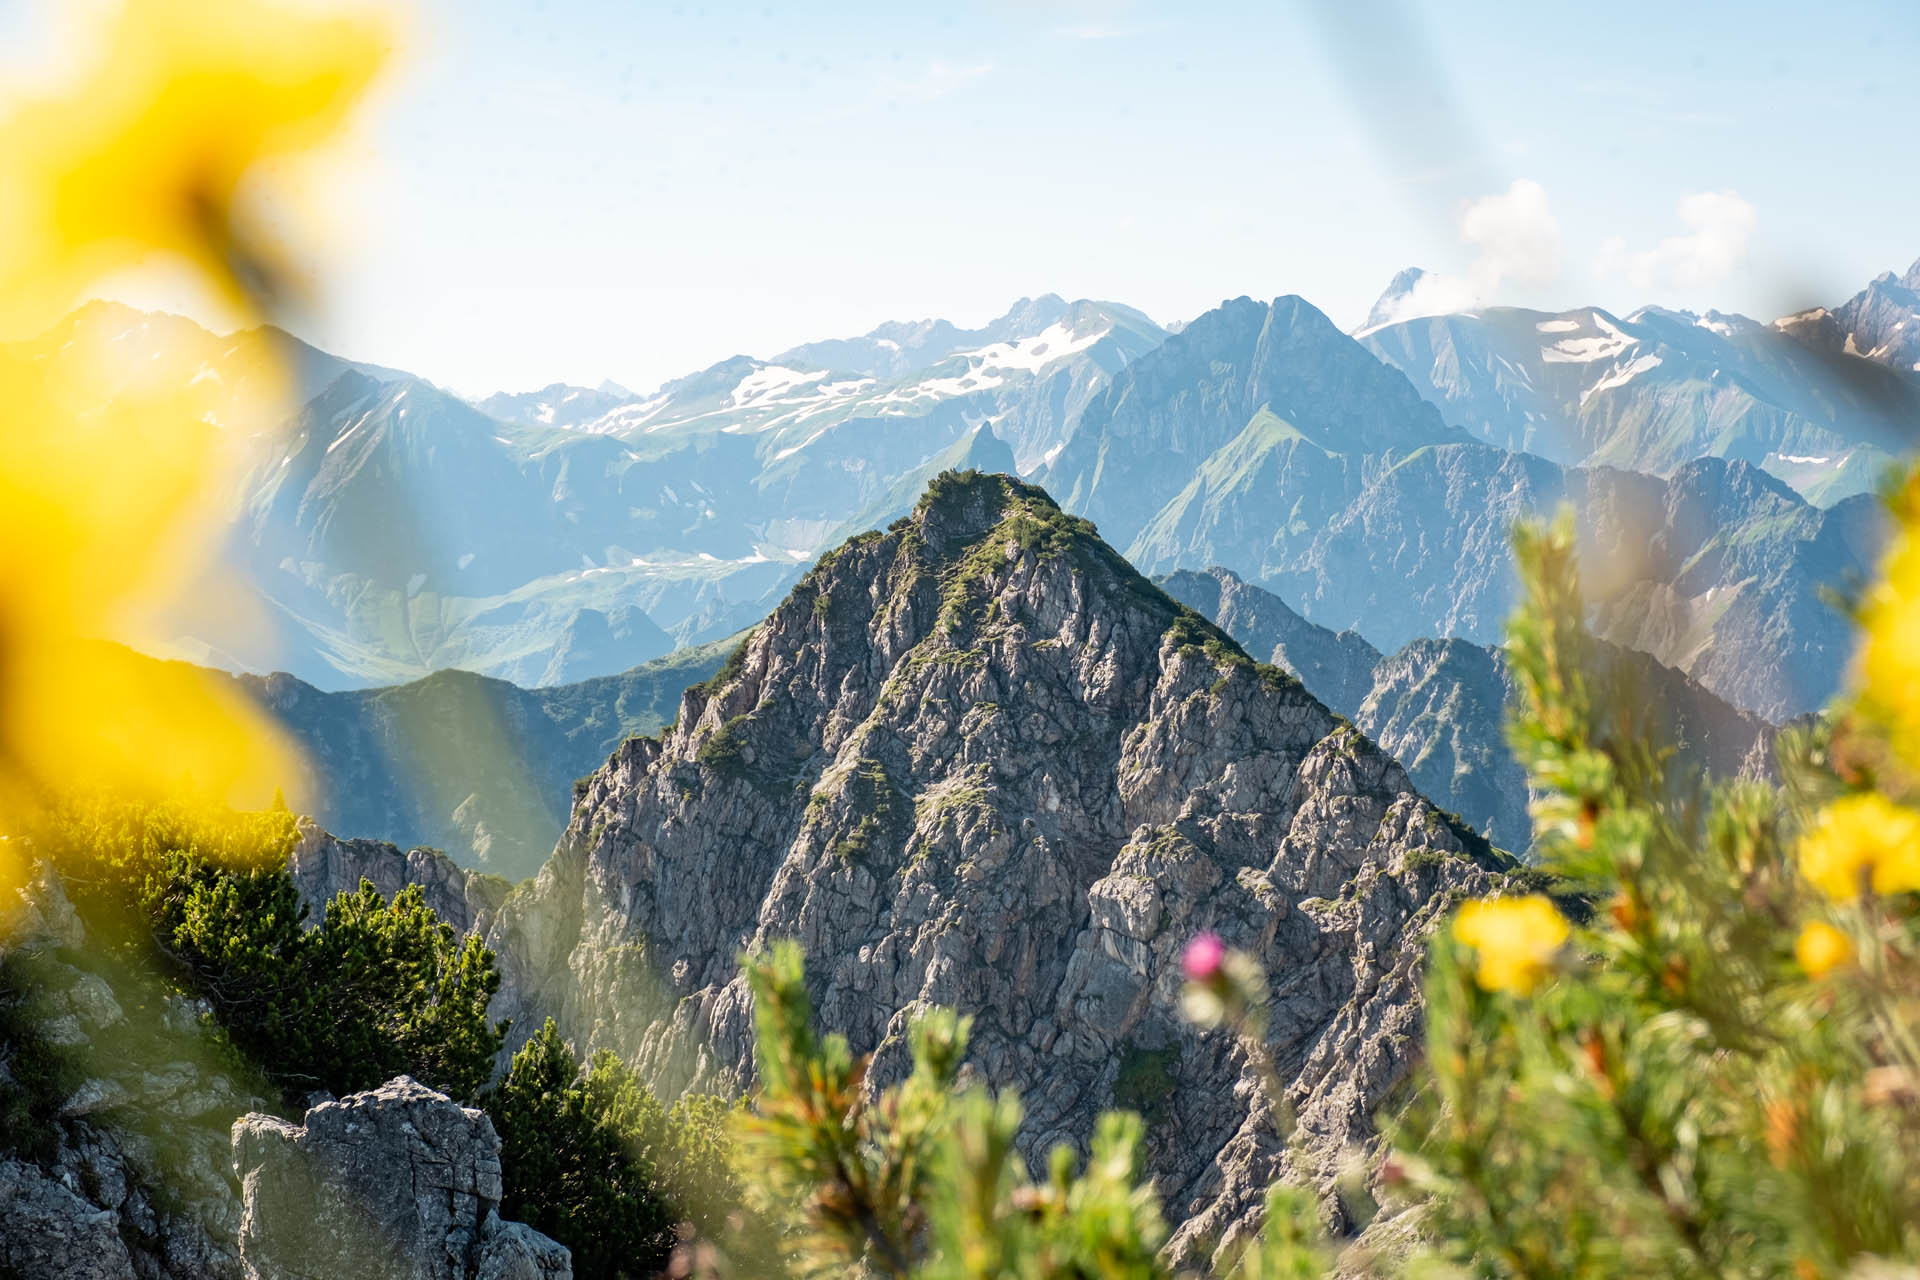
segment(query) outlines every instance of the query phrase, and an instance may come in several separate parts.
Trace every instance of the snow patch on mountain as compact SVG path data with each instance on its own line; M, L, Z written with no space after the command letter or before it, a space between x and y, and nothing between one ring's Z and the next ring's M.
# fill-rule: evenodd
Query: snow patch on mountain
M1563 339L1542 352L1543 359L1550 363L1588 363L1616 357L1635 343L1636 339L1612 323L1601 313L1593 312L1592 322L1600 332L1595 336Z
M1594 383L1580 394L1580 403L1583 408L1588 400L1597 393L1626 384L1636 377L1661 365L1663 360L1659 355L1649 354L1633 359Z
M803 385L819 381L827 376L825 371L805 372L776 365L768 365L755 370L740 381L731 393L730 402L735 408L762 402Z

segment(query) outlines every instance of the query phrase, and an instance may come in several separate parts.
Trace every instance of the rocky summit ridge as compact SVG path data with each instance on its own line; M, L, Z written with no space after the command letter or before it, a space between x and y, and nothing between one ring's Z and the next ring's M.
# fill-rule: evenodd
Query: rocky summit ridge
M551 1014L578 1049L612 1047L662 1086L748 1087L752 1076L750 997L737 975L739 954L791 936L804 946L818 1016L874 1058L876 1087L904 1074L911 1014L940 1003L976 1017L970 1066L991 1084L1023 1095L1028 1153L1086 1140L1100 1110L1126 1106L1148 1119L1149 1162L1186 1250L1251 1224L1268 1180L1286 1174L1328 1186L1418 1055L1418 967L1424 934L1455 896L1493 891L1511 863L1415 792L1403 768L1279 669L1257 664L1216 627L1163 593L1041 490L1006 476L969 472L939 476L909 516L829 552L708 683L685 692L677 721L656 738L631 738L577 788L571 821L551 860L480 924L504 969L495 1009L525 1035ZM1211 928L1262 958L1274 980L1271 1047L1299 1119L1291 1150L1226 1036L1199 1037L1178 1015L1179 951L1193 932Z

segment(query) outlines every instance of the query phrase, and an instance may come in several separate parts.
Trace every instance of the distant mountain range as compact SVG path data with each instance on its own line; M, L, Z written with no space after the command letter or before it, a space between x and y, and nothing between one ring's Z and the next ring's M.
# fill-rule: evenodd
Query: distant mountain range
M1272 594L1217 566L1206 573L1182 570L1155 580L1157 586L1212 621L1255 657L1290 671L1312 692L1402 763L1422 793L1471 824L1498 846L1524 853L1533 841L1526 777L1507 746L1504 729L1513 686L1501 649L1458 639L1417 639L1384 656L1355 631L1336 633L1309 622ZM1771 775L1776 730L1768 722L1730 706L1684 674L1632 649L1604 646L1609 662L1623 666L1644 694L1651 722L1688 760L1721 777Z
M1497 642L1513 594L1505 538L1512 518L1571 500L1582 512L1597 623L1605 635L1685 671L1735 705L1777 720L1818 707L1838 684L1847 628L1820 593L1858 580L1871 564L1881 526L1866 492L1920 424L1920 375L1910 366L1917 267L1881 277L1846 305L1766 324L1716 313L1491 310L1372 325L1349 337L1302 299L1231 300L1170 332L1121 304L1035 297L976 330L938 320L885 324L862 336L805 343L766 360L739 355L641 396L616 385L551 387L466 402L398 370L337 359L272 329L218 338L176 318L90 305L38 346L45 356L83 327L233 385L238 405L264 353L290 355L303 408L285 431L245 422L265 442L245 486L227 560L265 603L278 637L207 614L183 626L175 653L238 670L284 669L322 689L404 683L449 666L537 687L611 674L756 622L826 547L906 513L930 477L948 468L1009 472L1038 480L1151 574L1221 565L1292 600L1306 619L1390 651L1421 637Z
M1486 442L1572 465L1604 465L1665 475L1701 456L1743 461L1772 473L1821 506L1875 489L1887 466L1920 444L1920 379L1912 378L1920 341L1897 328L1920 309L1911 287L1887 274L1838 312L1817 311L1769 325L1715 311L1701 316L1649 306L1622 318L1593 307L1555 314L1506 307L1369 326L1356 335L1369 350L1402 373L1447 420ZM1920 263L1907 278L1920 282Z
M883 326L865 337L798 348L772 362L737 356L640 398L618 387L556 387L469 404L419 379L301 351L303 407L289 428L270 440L247 482L230 557L281 626L274 646L250 630L222 631L204 621L181 637L180 654L238 669L284 668L322 687L382 684L454 666L534 686L618 671L686 644L726 635L759 618L812 560L859 519L883 523L905 513L931 475L956 465L1036 466L1099 387L1165 335L1145 317L1125 306L1047 297L1024 300L993 324L971 332L941 323ZM75 318L118 336L187 323L100 305ZM215 377L230 367L219 340L195 330L184 344Z
M598 767L629 737L657 734L672 721L684 691L713 676L743 637L732 637L675 652L624 672L547 688L529 689L471 672L444 670L403 685L329 692L282 672L264 676L217 673L276 722L298 749L300 770L284 783L301 812L343 836L389 841L404 850L425 847L448 854L461 866L513 880L533 875L550 852L569 814L573 783ZM179 662L150 659L158 679L191 668Z
M1427 636L1497 643L1516 598L1507 540L1514 520L1571 503L1579 516L1596 624L1604 638L1651 653L1743 709L1779 720L1816 708L1835 692L1850 645L1849 625L1821 594L1866 574L1878 545L1880 517L1874 500L1858 495L1823 511L1757 467L1712 456L1686 461L1666 477L1605 467L1574 468L1479 440L1453 425L1402 376L1297 297L1266 304L1239 299L1201 317L1134 364L1088 407L1074 436L1039 478L1070 510L1086 515L1146 573L1221 564L1297 603L1305 618L1335 630L1353 629L1384 650Z
M1885 271L1858 294L1833 311L1820 307L1775 321L1776 328L1828 353L1867 359L1905 373L1920 373L1920 259L1901 276Z

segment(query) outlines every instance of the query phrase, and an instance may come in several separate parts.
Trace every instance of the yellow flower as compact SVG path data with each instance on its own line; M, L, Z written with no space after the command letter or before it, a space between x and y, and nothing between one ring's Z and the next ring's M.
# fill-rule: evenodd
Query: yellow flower
M378 28L361 19L286 8L253 0L127 0L108 30L98 61L66 91L11 106L0 134L0 251L9 258L0 274L0 313L11 336L29 336L78 301L100 278L160 253L183 261L227 299L248 309L285 287L287 255L272 244L259 209L243 208L242 183L266 161L288 157L321 143L335 131L382 61L384 44Z
M1867 594L1860 614L1864 629L1856 672L1860 688L1860 708L1885 731L1890 742L1909 767L1920 771L1920 469L1910 473L1893 506L1897 524L1884 559L1881 581Z
M1868 883L1874 892L1884 894L1920 889L1920 814L1893 803L1875 792L1845 796L1823 809L1813 829L1802 837L1797 851L1801 875L1835 901L1854 899Z
M157 663L102 641L138 635L138 623L159 618L211 564L244 440L214 421L235 399L218 377L177 376L182 358L134 360L128 344L83 325L38 347L0 348L0 832L30 818L48 794L78 785L150 796L177 792L187 780L202 797L263 806L276 786L295 783L296 757L229 681L183 666ZM89 73L60 93L0 107L0 330L43 327L108 275L155 253L172 255L252 314L273 301L278 270L266 236L235 208L258 165L320 142L337 124L380 61L380 39L365 23L286 10L252 0L128 0ZM240 382L262 384L261 371L240 371Z
M1546 974L1553 958L1571 934L1567 922L1549 900L1539 894L1520 898L1471 901L1462 906L1452 926L1455 939L1476 949L1478 961L1476 979L1483 989L1524 995L1530 992Z
M1852 943L1842 931L1825 922L1813 921L1804 926L1796 940L1795 955L1802 969L1810 976L1817 979L1852 960L1854 952Z

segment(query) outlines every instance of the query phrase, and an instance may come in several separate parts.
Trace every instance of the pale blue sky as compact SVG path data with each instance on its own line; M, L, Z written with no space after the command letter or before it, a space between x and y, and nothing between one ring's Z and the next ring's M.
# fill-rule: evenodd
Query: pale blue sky
M312 336L347 355L398 365L468 392L611 377L641 389L737 352L766 355L803 340L863 331L881 320L936 315L979 324L1025 293L1115 298L1163 320L1186 319L1231 295L1299 292L1351 327L1397 268L1415 263L1448 273L1456 296L1544 305L1660 303L1774 314L1847 296L1874 274L1920 257L1920 191L1910 86L1920 59L1920 6L1913 0L1782 3L1283 3L639 4L600 0L420 0L412 52L377 107L376 160L344 207L353 233Z

